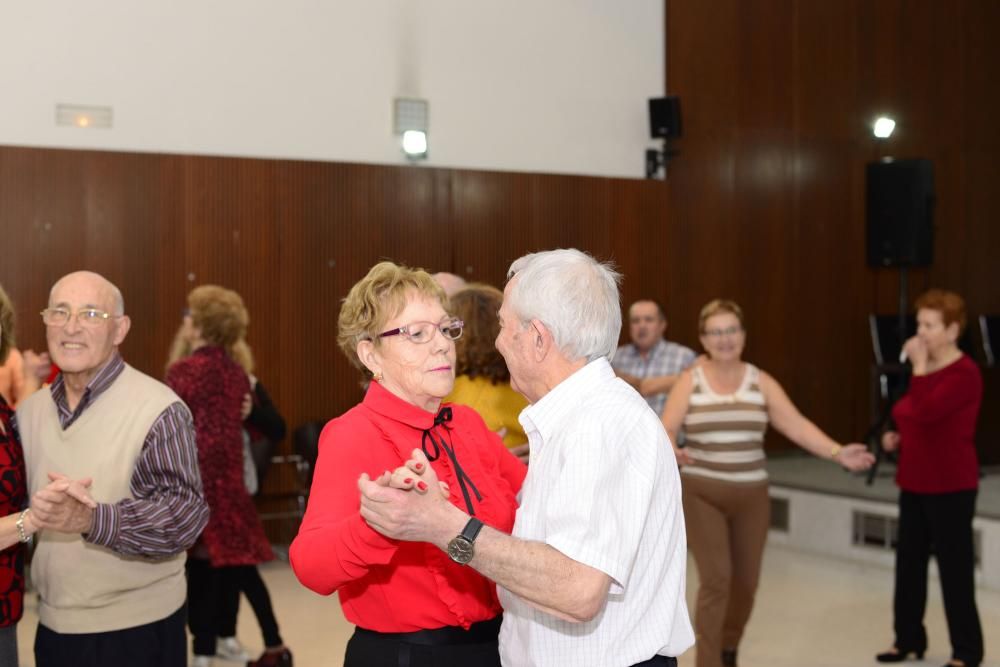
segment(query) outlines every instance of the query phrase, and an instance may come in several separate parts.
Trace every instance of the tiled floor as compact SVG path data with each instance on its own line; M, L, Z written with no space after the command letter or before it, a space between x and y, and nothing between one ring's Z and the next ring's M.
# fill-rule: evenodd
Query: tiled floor
M740 650L740 667L854 667L875 664L872 655L888 646L891 638L892 571L878 567L862 566L802 554L771 545L768 549L756 607ZM286 564L276 563L263 568L264 576L270 588L284 639L293 650L297 667L340 667L346 641L352 630L342 617L337 599L320 597L300 587ZM987 660L983 667L1000 667L1000 594L980 590L977 599L986 639ZM931 645L923 664L931 667L943 664L950 655L939 592L934 582L926 620ZM29 598L29 608L19 627L22 667L33 667L31 650L35 629L34 600ZM246 646L256 651L263 645L251 611L245 602L240 614L239 635ZM688 574L688 600L692 599L697 580L693 565ZM680 658L681 667L694 666L692 650ZM235 664L216 660L217 667Z

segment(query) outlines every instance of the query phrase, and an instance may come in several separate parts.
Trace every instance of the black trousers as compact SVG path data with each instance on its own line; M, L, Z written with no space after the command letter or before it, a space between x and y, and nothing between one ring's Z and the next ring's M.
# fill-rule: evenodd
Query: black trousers
M238 586L236 582L238 567L213 567L208 560L189 557L186 564L188 593L188 627L193 637L193 654L209 656L215 655L217 638L220 634L223 610L226 606L226 592Z
M961 660L968 665L979 665L983 656L983 637L975 599L974 560L972 527L977 490L940 494L920 494L901 491L899 499L899 531L896 559L894 606L895 646L909 650L926 648L927 640L923 620L926 604L929 559L932 551L937 561L948 628L952 646L952 658Z
M379 633L358 628L348 643L343 667L467 667L473 665L477 667L501 667L497 637L501 623L499 618L490 621L474 624L467 635L457 627L403 634Z
M34 645L36 667L106 667L112 665L141 665L145 667L187 667L185 624L186 610L183 606L165 619L144 625L111 632L83 634L64 634L56 632L39 623Z
M226 568L232 572L223 576L219 618L218 635L222 637L235 637L240 595L245 594L255 614L263 636L265 647L272 648L283 646L283 641L280 635L268 590L256 566L249 565Z

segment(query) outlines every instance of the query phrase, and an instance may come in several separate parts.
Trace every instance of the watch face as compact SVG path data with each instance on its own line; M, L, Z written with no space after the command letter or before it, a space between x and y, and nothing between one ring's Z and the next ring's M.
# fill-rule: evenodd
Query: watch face
M470 562L474 554L474 548L473 543L461 536L457 536L449 542L447 551L450 558L457 563L465 565Z

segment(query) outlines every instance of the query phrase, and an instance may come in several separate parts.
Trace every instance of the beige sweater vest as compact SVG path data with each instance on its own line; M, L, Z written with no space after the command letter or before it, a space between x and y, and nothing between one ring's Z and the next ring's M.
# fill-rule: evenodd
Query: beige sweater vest
M17 417L26 460L29 489L32 494L49 483L47 472L60 472L74 479L92 477L91 493L96 502L111 504L131 497L130 482L144 442L153 424L167 407L180 400L168 387L126 365L119 377L64 431L61 427L56 406L48 390L38 391L19 406ZM42 530L35 536L37 544L31 567L32 581L39 593L39 622L54 631L67 634L108 632L147 624L167 618L185 602L184 552L163 560L149 560L126 556L84 541L81 535Z

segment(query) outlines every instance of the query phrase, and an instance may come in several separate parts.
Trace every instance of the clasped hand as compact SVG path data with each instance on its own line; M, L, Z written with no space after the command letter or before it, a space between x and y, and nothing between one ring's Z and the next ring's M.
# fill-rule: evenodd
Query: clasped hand
M358 480L360 495L360 515L376 531L388 537L406 541L424 541L433 543L440 537L435 529L439 524L437 520L445 513L453 510L458 511L449 501L450 490L447 484L439 480L423 452L416 448L404 465L387 472L372 480L367 473L363 473ZM437 492L429 493L433 488Z
M48 473L50 483L32 495L30 506L30 515L32 524L39 529L48 529L68 533L86 533L91 530L94 511L97 505L88 491L93 481L89 478L75 480L58 473Z

